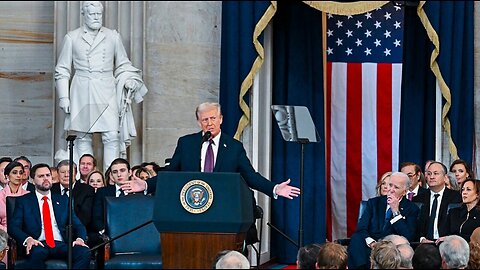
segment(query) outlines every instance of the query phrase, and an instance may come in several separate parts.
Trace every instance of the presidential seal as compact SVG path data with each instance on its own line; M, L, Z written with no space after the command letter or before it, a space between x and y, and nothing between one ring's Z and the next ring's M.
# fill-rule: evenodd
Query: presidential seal
M213 192L210 186L205 182L201 180L191 180L182 187L180 194L180 200L182 205L185 210L191 213L195 214L199 214L204 212L208 210L212 204L213 200Z

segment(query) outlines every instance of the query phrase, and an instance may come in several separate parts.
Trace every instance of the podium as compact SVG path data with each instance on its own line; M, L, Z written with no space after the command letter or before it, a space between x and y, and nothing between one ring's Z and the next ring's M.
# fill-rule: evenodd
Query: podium
M218 252L225 249L241 251L247 231L253 222L252 192L239 173L167 172L159 172L157 176L157 187L155 195L155 203L153 221L161 237L163 269L211 269L213 261Z

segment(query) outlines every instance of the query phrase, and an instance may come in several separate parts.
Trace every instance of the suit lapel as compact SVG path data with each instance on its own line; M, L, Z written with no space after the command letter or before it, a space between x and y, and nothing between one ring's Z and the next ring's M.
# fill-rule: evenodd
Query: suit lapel
M105 39L106 35L105 35L103 27L99 30L99 31L95 38L91 47L91 50L93 50L101 41Z
M214 172L221 172L222 165L225 158L223 157L226 155L225 153L227 149L227 144L225 138L225 136L221 136L219 142L216 160L214 170Z
M28 205L32 205L32 211L34 214L34 219L35 221L41 229L42 224L41 215L41 210L38 203L36 194L35 192L31 192L29 198L32 202Z

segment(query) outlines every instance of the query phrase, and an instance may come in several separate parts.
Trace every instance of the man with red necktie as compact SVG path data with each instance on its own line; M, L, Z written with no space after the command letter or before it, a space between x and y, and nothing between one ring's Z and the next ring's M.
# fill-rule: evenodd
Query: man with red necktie
M50 190L52 185L52 179L49 165L41 163L36 165L31 168L30 175L33 179L35 186L35 191L20 197L16 198L14 213L9 223L8 233L19 243L23 243L26 249L26 258L29 268L45 268L44 260L51 259L63 259L67 260L68 252L68 239L67 235L68 215L68 198L58 194L52 194ZM73 211L72 214L72 237L73 243L72 255L73 269L85 269L89 268L90 258L90 251L88 247L85 243L86 235L86 228L80 221Z

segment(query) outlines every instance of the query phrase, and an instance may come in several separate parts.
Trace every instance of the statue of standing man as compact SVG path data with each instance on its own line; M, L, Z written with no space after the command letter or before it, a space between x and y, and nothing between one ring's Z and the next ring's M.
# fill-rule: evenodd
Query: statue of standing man
M57 92L59 99L59 106L66 114L64 129L77 136L74 143L74 160L78 163L78 157L86 153L93 154L92 139L93 133L101 133L103 148L104 171L116 157L126 157L126 149L130 144L136 133L133 116L130 105L132 100L138 103L142 101L144 96L148 91L142 80L141 70L134 67L128 57L122 42L120 34L115 30L102 27L103 6L100 1L83 1L81 8L81 13L84 19L84 25L66 34L64 38L63 45L55 70L55 77Z

